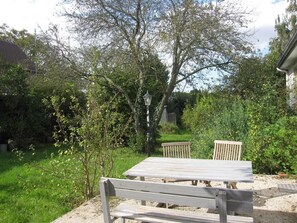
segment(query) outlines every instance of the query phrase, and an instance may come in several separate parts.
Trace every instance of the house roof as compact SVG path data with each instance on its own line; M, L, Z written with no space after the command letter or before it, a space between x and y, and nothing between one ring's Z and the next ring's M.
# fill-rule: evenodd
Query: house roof
M0 60L5 61L3 62L14 64L18 64L25 65L29 70L34 71L34 63L28 59L26 55L22 50L21 48L14 44L13 43L1 40L0 41Z
M295 66L297 66L297 33L296 31L289 41L278 62L277 65L277 66L279 69L288 71L291 68Z
M19 63L27 59L27 58L24 52L16 45L12 43L5 41L0 40L0 56L5 62L14 63L14 64Z

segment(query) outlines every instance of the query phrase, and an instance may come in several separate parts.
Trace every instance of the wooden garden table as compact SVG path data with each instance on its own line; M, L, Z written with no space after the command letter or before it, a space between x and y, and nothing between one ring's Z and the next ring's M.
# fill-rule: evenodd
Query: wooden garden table
M181 180L194 180L211 181L232 182L244 182L251 183L253 182L252 163L251 161L218 160L200 159L176 158L171 158L149 157L142 161L125 172L124 175L131 179L138 177L140 177L140 180L145 180L146 177L153 178L158 178L165 179L167 178Z

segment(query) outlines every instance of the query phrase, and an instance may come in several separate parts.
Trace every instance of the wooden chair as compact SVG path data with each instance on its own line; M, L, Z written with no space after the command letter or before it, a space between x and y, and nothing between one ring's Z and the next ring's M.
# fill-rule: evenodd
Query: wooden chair
M214 148L213 159L218 160L239 160L241 159L242 147L242 142L235 141L215 140L214 143ZM233 189L237 189L236 182L227 182L227 186L228 188L232 187ZM205 182L207 186L211 186L210 183L210 181L205 181Z
M214 150L213 159L220 160L239 160L241 159L242 147L242 142L232 141L215 140L214 143Z
M170 143L163 143L161 144L163 151L163 157L176 158L191 158L191 149L190 151L191 143L189 142L172 142Z
M174 158L191 158L191 142L173 142L169 143L163 143L161 144L163 152L163 157ZM164 182L171 182L188 181L192 181L193 186L194 185L197 185L197 180L181 180L167 179L163 179Z

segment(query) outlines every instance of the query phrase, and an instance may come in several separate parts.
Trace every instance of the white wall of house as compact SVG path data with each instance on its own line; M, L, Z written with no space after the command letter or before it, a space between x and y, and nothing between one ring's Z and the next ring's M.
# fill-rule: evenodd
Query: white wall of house
M289 98L288 103L290 107L290 108L294 108L295 102L296 104L295 89L294 91L296 83L294 83L295 78L295 74L294 69L292 69L290 70L289 71L286 76L286 83L288 91Z

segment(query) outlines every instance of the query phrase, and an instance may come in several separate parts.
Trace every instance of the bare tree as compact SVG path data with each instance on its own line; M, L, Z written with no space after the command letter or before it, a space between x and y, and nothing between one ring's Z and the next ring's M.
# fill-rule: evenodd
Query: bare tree
M204 77L206 69L221 69L226 70L239 57L249 52L251 46L247 40L248 33L242 31L248 22L246 18L248 12L244 9L240 8L240 4L236 4L229 1L191 0L69 0L64 1L71 4L71 9L67 10L65 14L74 25L75 30L80 36L93 41L104 53L108 66L113 66L114 61L125 61L125 52L133 58L131 66L135 66L138 72L136 83L138 88L135 98L129 97L122 86L116 84L109 78L108 73L103 72L95 74L104 78L115 88L124 95L134 115L136 133L142 132L139 123L140 105L143 101L142 97L145 92L145 82L147 78L144 71L143 54L148 51L158 54L160 58L163 58L169 72L169 79L167 83L163 83L163 95L154 111L150 127L150 133L154 132L162 115L163 109L171 94L178 84Z

